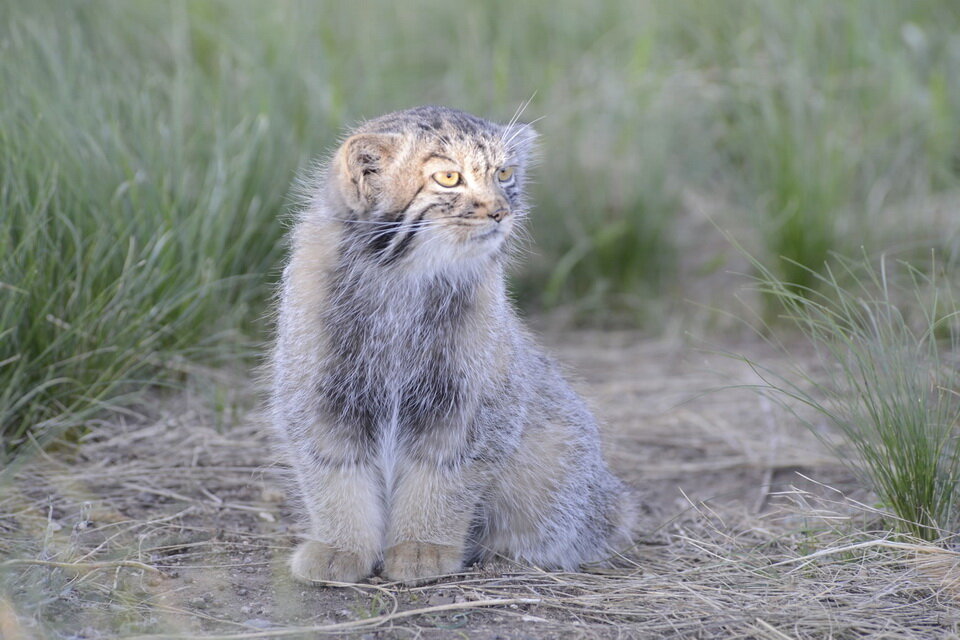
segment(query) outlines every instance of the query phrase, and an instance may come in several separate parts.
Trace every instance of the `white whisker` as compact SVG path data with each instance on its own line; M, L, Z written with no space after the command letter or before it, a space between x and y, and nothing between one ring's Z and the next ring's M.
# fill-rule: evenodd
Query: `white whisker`
M523 124L503 143L509 153L512 153L516 149L510 143L523 131L528 128L532 128L532 125L544 119L546 114L535 119L528 123Z
M519 120L522 115L529 106L536 95L538 91L534 90L533 94L524 102L519 105L513 116L503 130L500 137L499 141L501 144L505 144L504 139L511 133L512 129Z
M440 221L430 221L429 223L425 222L416 224L383 226L383 228L368 231L350 236L355 240L364 240L388 233L400 233L406 231L420 230L432 227L440 226Z

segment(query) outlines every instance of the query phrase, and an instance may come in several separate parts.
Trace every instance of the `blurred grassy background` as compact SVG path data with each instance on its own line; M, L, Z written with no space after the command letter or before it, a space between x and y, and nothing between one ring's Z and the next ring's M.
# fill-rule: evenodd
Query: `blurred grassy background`
M542 159L534 189L533 246L513 285L521 305L534 310L564 305L594 320L613 312L625 322L655 327L661 310L683 296L697 298L695 283L729 264L708 242L718 235L706 218L733 233L765 261L783 256L816 269L832 251L935 245L956 263L960 148L960 9L954 0L675 2L440 3L340 2L78 2L1 0L0 5L0 434L7 449L29 432L54 434L148 386L177 382L195 363L222 364L251 353L264 335L267 298L278 273L290 183L311 158L328 151L347 124L388 111L425 103L441 103L504 121L535 92L525 117L541 119ZM781 261L782 278L810 285L809 272Z

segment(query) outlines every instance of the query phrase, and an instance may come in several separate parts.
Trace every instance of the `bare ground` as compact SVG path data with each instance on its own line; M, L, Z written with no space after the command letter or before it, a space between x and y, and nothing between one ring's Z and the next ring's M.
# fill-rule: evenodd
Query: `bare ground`
M340 634L366 638L620 638L668 636L778 639L863 636L893 638L956 637L960 623L960 557L949 551L880 534L871 496L804 431L766 399L742 390L707 391L756 381L741 362L692 349L677 340L648 340L635 333L564 332L549 341L605 423L609 457L616 471L635 488L644 513L635 547L625 553L616 570L584 567L582 573L552 573L503 561L410 590L381 582L337 588L304 586L291 581L284 562L298 534L293 509L282 493L281 471L273 461L265 429L256 419L254 391L242 378L211 372L188 391L94 425L81 443L25 456L0 487L0 638L217 637L321 637ZM731 348L770 362L782 357L752 342Z

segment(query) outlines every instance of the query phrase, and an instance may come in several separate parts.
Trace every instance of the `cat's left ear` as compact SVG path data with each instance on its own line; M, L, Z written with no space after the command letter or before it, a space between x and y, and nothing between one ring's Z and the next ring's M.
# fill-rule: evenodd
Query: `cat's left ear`
M381 198L384 182L383 174L398 155L400 144L400 136L394 134L362 133L351 136L341 145L334 158L337 185L344 201L350 209L356 212L366 212L374 208Z

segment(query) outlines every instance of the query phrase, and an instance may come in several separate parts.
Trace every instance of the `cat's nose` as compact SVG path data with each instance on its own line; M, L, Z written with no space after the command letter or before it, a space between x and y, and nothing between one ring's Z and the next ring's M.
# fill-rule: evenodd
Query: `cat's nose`
M488 216L497 222L501 222L509 213L508 209L502 207L495 210L488 212Z

